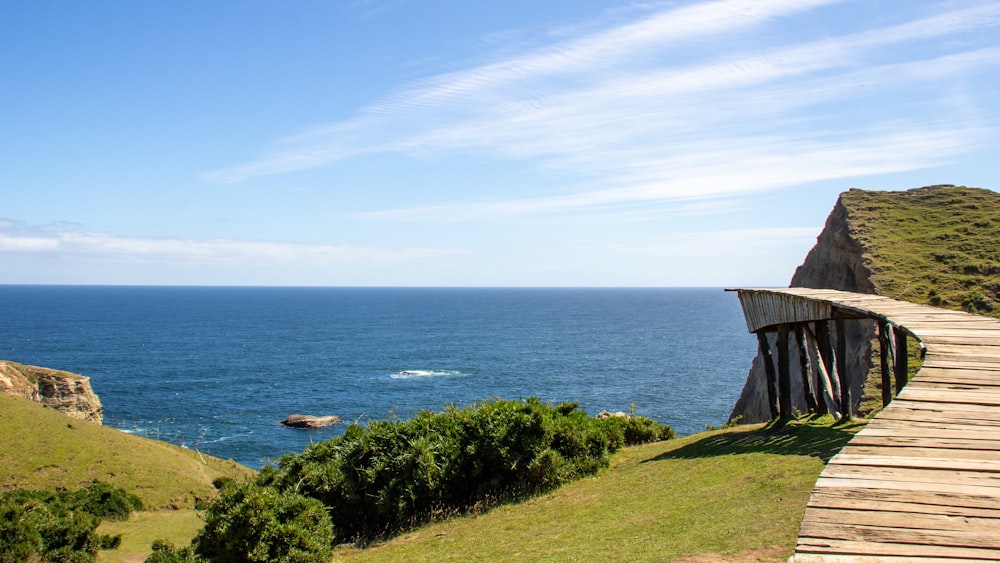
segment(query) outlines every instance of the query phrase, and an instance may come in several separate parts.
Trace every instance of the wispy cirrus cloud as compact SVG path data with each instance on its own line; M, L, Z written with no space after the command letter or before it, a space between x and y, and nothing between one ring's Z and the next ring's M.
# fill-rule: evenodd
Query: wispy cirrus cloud
M81 259L90 258L104 260L122 259L185 263L250 263L263 265L307 263L332 265L343 263L417 260L469 253L461 247L437 248L410 247L395 248L316 244L236 239L201 239L158 237L137 237L67 229L62 226L34 226L11 220L0 220L0 254L60 255Z
M365 217L390 219L473 218L604 208L755 192L823 180L921 169L940 164L980 143L987 130L973 100L954 100L944 83L993 72L1000 63L1000 47L988 39L1000 25L1000 5L986 2L952 10L946 3L937 12L898 16L899 20L867 28L831 28L823 39L792 40L778 30L798 24L795 18L842 3L835 0L723 0L655 11L638 19L563 39L560 43L462 71L431 77L393 94L344 121L316 127L279 141L275 149L247 162L205 174L207 180L229 182L320 167L366 154L474 153L521 161L579 178L575 193L510 199L491 193L488 201L430 205L368 213Z

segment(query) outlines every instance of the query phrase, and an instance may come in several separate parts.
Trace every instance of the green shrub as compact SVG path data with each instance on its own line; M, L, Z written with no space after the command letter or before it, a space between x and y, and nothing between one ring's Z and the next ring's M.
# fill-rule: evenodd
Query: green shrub
M205 514L205 526L192 542L197 555L214 562L260 562L327 563L332 558L333 531L324 507L320 502L289 491L279 491L271 487L248 483L239 485L231 484L223 488L219 499L209 504ZM192 553L161 544L157 562L188 561Z
M70 494L74 505L87 512L102 519L115 520L126 520L133 511L142 510L142 502L136 495L128 493L124 490L96 480L91 485Z
M620 431L624 445L634 445L675 438L675 434L672 428L645 417L637 416L613 417L601 421L615 431Z
M578 403L566 403L553 408L534 397L523 401L492 400L461 408L451 406L440 413L422 412L409 420L373 421L366 426L350 425L342 437L310 446L301 453L282 457L277 469L261 471L257 484L295 491L322 501L328 508L340 541L372 539L401 530L439 514L453 514L503 499L539 491L594 473L609 464L609 455L623 445L667 438L673 435L670 428L639 416L612 422L596 420L577 410Z
M144 561L144 563L198 563L204 560L196 556L192 548L188 547L178 548L166 540L158 539L153 542L152 547L152 553Z
M25 490L9 491L0 496L0 563L36 560L76 563L93 562L99 549L118 547L121 537L96 534L96 529L103 517L127 518L132 508L142 504L133 496L100 482L96 482L82 490L56 492Z

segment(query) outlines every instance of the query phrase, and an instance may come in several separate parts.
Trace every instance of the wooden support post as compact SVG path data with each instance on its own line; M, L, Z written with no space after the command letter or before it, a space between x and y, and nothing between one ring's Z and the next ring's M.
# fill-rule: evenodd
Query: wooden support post
M818 406L812 382L812 372L807 348L805 340L805 330L803 324L798 324L795 328L795 333L798 352L800 363L800 373L802 380L803 390L808 411L813 414L818 412Z
M816 321L816 349L819 353L820 361L822 368L822 374L826 379L825 384L829 385L830 399L830 403L837 406L837 411L840 412L840 382L836 376L836 367L833 362L833 346L830 342L830 323L826 321Z
M850 381L846 367L847 357L847 336L844 318L836 318L835 321L837 336L836 347L836 368L840 384L841 420L849 420L853 415L853 404Z
M778 325L777 347L778 351L778 381L779 403L779 415L781 419L786 420L792 418L791 388L789 342L789 325L785 324Z
M766 334L764 330L756 332L758 341L760 354L764 364L767 388L768 406L772 421L779 416L777 401L776 380L774 363L773 358Z
M908 379L908 360L907 339L906 334L902 331L897 330L895 333L895 346L894 371L897 395L907 383Z
M880 320L879 325L878 339L879 337L880 359L881 383L882 388L881 393L883 407L887 406L891 401L893 396L891 373L890 367L891 349L890 338L892 338L892 326L885 320Z

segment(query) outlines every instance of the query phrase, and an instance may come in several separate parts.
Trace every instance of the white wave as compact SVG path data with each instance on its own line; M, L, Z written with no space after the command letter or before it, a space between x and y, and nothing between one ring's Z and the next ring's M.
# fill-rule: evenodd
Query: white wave
M403 370L401 371L390 374L390 378L395 379L408 379L432 377L459 376L467 375L457 370Z

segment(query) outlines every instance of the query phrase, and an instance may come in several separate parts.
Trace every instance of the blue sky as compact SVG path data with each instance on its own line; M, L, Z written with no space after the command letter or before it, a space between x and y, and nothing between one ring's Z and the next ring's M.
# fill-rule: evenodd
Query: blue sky
M728 0L697 2L391 0L11 1L0 6L0 283L466 286L784 286L813 243L839 193L852 187L896 190L946 183L997 189L1000 105L1000 4L989 1Z

